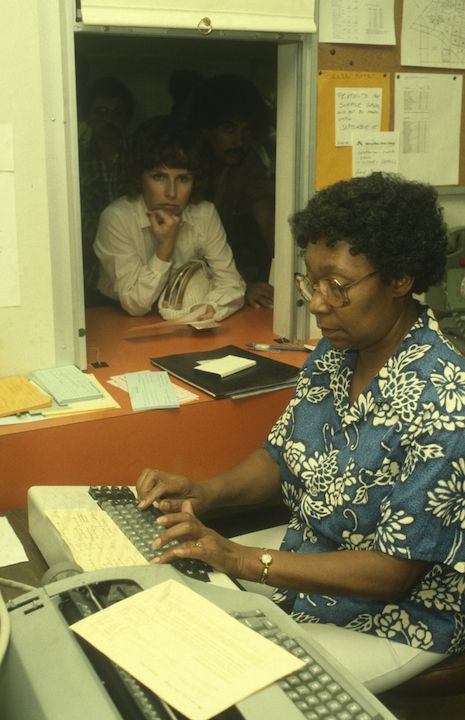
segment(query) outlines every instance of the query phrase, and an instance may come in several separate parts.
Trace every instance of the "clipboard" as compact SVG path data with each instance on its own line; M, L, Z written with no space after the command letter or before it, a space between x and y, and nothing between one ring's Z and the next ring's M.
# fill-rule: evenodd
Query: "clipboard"
M257 354L233 345L228 345L209 351L177 354L150 358L151 363L177 378L217 399L226 398L235 399L295 386L301 369L292 365ZM254 365L239 372L223 377L200 372L196 367L200 361L223 358L228 355L233 355L256 361Z

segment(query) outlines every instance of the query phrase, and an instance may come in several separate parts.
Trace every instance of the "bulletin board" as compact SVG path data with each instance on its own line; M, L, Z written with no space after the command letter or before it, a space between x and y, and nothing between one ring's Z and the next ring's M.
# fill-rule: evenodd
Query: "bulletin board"
M318 71L320 75L326 71L349 71L359 73L375 73L386 74L391 101L389 107L383 108L383 119L388 127L382 125L381 130L394 130L394 85L397 72L405 73L465 75L465 70L446 69L437 67L424 67L404 66L400 65L400 45L402 21L403 0L394 0L395 14L396 46L319 43L318 52ZM317 181L317 188L351 176L350 148L334 148L334 132L332 138L328 137L328 127L323 123L317 123L316 173ZM458 186L465 186L465 81L464 83L461 116L459 176Z
M319 70L318 81L317 132L317 149L316 158L317 168L316 179L317 189L324 187L337 180L350 179L352 175L352 146L338 146L337 139L336 116L340 111L336 110L336 93L345 90L348 104L356 103L356 93L368 93L372 91L381 91L380 128L384 132L390 129L390 78L388 73L360 71L334 70Z

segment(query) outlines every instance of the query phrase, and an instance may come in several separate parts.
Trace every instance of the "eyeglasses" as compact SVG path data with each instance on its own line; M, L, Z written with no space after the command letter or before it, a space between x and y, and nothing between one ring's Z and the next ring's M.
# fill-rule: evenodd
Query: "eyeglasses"
M294 276L297 290L306 302L310 302L315 291L319 292L324 302L333 307L345 307L351 304L347 291L356 285L378 273L378 271L374 271L359 279L343 285L336 279L331 278L323 279L312 283L307 276L300 273L294 273Z

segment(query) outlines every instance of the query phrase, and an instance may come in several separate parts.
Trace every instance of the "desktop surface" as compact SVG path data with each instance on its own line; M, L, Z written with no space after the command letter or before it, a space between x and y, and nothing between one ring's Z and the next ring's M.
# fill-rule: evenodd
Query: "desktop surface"
M0 509L25 507L28 487L33 484L50 485L98 484L121 485L134 484L143 467L156 466L200 480L222 471L262 444L275 421L287 405L294 389L288 388L238 400L217 400L198 390L198 400L175 409L156 410L136 413L132 411L128 394L107 384L109 377L127 372L153 369L149 358L157 355L215 349L229 343L242 346L249 342L273 342L272 311L265 308L244 308L212 330L198 331L186 326L173 330L154 317L131 318L116 307L91 308L87 315L87 330L89 369L120 405L120 409L112 409L14 426L0 426L0 477L7 478L0 501ZM132 327L154 323L164 328L160 334L129 339L125 336ZM265 355L299 367L305 362L305 353L289 352L269 353ZM91 368L97 358L108 363L108 367ZM222 430L212 434L212 428ZM179 381L180 385L193 390Z

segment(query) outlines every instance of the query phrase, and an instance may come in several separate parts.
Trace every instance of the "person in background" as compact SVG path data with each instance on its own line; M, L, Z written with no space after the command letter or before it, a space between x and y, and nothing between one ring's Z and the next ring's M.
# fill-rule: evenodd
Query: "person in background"
M172 102L170 113L174 118L185 118L188 113L190 105L193 97L203 83L204 79L200 73L194 70L180 68L173 71L169 77L168 87Z
M217 211L211 203L202 200L203 148L198 136L169 122L143 125L135 140L132 166L128 193L112 203L102 212L94 246L100 265L98 288L103 295L119 302L130 315L139 316L150 312L174 272L188 261L197 258L205 261L211 275L211 287L203 302L208 307L199 319L223 319L242 307L244 301L245 285L238 272Z
M446 267L447 231L434 187L375 172L369 177L341 181L318 192L291 220L294 237L305 253L306 274L295 276L298 290L309 305L323 336L303 367L293 398L270 432L267 442L235 467L202 483L153 468L144 470L136 483L142 509L157 500L165 515L157 521L165 528L156 545L166 548L157 562L165 563L181 557L200 559L232 576L273 586L274 600L376 694L388 689L465 647L465 360L441 333L432 311L414 297L441 281ZM281 496L290 511L289 525L279 550L240 545L207 528L197 516L215 507L250 505ZM174 538L181 541L177 546L167 546Z
M128 180L128 167L130 148L127 132L134 110L134 100L132 92L118 78L103 77L96 80L86 88L80 100L83 116L83 125L79 140L79 160L84 286L86 307L105 303L105 299L97 292L98 262L93 249L100 214L108 204L122 195L126 188Z
M194 93L190 108L189 117L194 128L205 133L209 150L209 182L206 195L215 205L219 213L238 268L247 283L246 301L253 306L272 306L273 290L268 281L274 250L274 181L270 169L263 160L263 149L270 130L270 111L257 88L251 81L239 76L225 74L207 78Z

